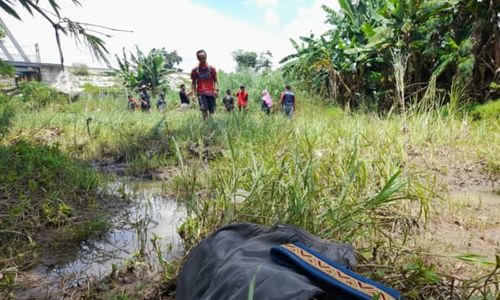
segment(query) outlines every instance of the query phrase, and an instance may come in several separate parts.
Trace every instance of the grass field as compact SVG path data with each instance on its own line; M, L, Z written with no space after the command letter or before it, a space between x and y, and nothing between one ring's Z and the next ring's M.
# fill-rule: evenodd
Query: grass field
M18 99L3 99L1 153L13 153L19 145L31 149L50 149L58 159L41 162L55 168L38 167L34 172L44 177L57 176L60 159L72 170L66 178L87 184L74 192L64 185L48 184L42 187L59 202L54 211L39 214L44 208L25 214L43 219L41 228L24 227L19 224L32 224L28 217L20 218L15 224L1 222L2 242L13 242L12 236L4 236L7 231L20 231L27 241L36 240L35 233L46 228L64 228L74 214L69 214L91 198L102 199L91 203L106 206L106 200L97 194L100 175L87 167L92 163L126 163L128 175L148 178L162 173L170 194L185 204L189 216L179 229L188 248L219 227L231 223L244 221L267 225L282 223L297 225L324 239L352 243L359 253L360 272L402 290L408 297L418 299L464 297L468 294L498 296L499 265L495 266L495 257L500 251L498 191L500 164L499 118L491 110L474 108L474 113L448 106L429 110L410 110L405 117L396 113L370 113L351 111L328 105L304 93L299 93L298 110L291 121L277 111L269 117L261 113L255 95L249 113L225 114L220 106L217 114L204 123L197 109L180 110L174 93L169 93L167 112L131 112L126 110L126 99L116 95L84 96L76 103L54 102L41 107L30 106ZM12 191L25 196L28 206L41 200L21 192L32 183L27 170L25 175L15 177L1 176L1 214L12 218ZM233 82L245 82L253 96L266 85L275 97L282 81L266 78L271 83L240 75L222 79L222 91ZM4 250L0 259L0 274L16 265L15 254ZM2 156L2 167L13 168L11 156ZM165 273L172 277L172 265L166 264ZM81 199L78 205L72 201L74 193ZM4 289L10 285L2 277ZM96 232L106 228L95 225ZM25 159L17 164L29 164Z

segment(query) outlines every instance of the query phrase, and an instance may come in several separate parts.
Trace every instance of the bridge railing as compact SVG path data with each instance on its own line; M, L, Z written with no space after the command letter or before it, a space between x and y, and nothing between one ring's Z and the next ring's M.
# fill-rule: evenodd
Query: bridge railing
M24 61L23 57L19 54L10 53L11 56L14 62L24 62ZM29 61L35 63L37 62L37 56L35 55L31 55L27 54ZM0 51L0 59L4 60L5 61L10 61L10 60L5 54Z

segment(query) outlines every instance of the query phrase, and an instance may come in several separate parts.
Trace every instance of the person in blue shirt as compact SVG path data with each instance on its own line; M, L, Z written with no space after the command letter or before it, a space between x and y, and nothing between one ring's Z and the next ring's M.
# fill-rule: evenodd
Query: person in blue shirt
M166 109L166 104L165 93L163 92L160 93L160 97L157 101L156 104L157 110L161 111Z
M290 85L286 85L285 89L282 93L280 98L281 100L281 105L283 113L290 118L294 115L293 114L296 110L296 99L295 95L292 90Z

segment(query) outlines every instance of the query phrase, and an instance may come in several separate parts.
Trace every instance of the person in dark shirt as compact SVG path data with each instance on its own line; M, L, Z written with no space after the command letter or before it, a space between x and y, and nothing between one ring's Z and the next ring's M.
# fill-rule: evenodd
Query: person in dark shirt
M284 113L284 114L290 118L294 115L293 114L296 110L296 99L295 95L292 90L290 85L286 85L285 89L281 95L281 106Z
M158 110L164 110L166 108L166 104L165 93L163 92L160 93L160 97L157 101L156 106Z
M231 90L229 89L228 89L224 98L223 99L223 103L225 107L227 112L232 112L234 109L234 99L231 94Z
M149 111L151 107L150 100L151 98L147 91L147 87L146 85L142 85L141 90L140 96L139 96L141 103L141 109L144 111Z
M181 84L179 94L180 99L181 103L181 105L183 104L188 105L190 104L190 100L186 91L186 89L185 84Z

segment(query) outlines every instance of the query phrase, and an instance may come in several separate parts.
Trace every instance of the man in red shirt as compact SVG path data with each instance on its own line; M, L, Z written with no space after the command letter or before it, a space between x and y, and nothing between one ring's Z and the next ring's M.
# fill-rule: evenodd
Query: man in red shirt
M204 120L206 120L208 116L208 113L213 114L215 113L216 102L215 98L217 97L217 73L215 68L207 64L207 53L203 50L199 50L196 54L199 62L198 66L192 70L191 74L192 84L192 89L194 94L198 97L200 108L202 112Z
M245 89L245 86L241 85L243 86L240 86L240 91L236 94L238 101L238 105L239 111L245 111L247 110L248 102L248 94Z

